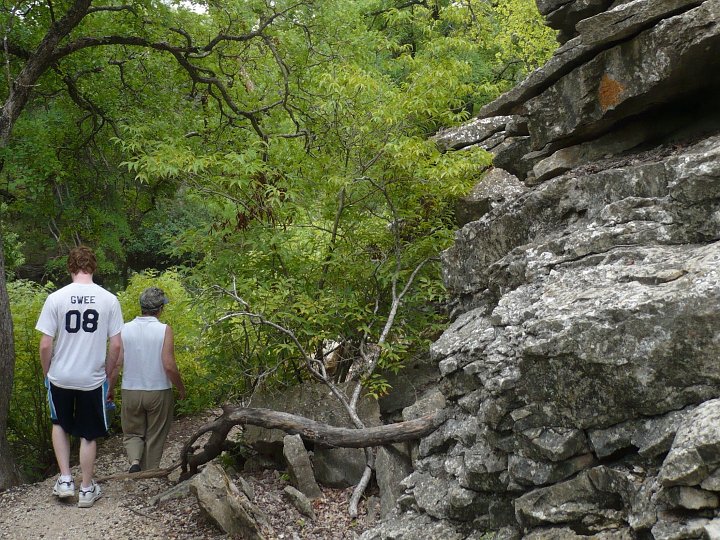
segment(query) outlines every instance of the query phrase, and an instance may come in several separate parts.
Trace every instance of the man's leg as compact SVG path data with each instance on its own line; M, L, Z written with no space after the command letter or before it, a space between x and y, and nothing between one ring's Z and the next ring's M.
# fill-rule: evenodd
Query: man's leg
M93 478L96 455L97 445L95 440L89 441L85 438L81 438L79 455L82 478L81 488L87 488L91 486Z
M101 489L93 479L97 449L96 439L107 435L107 427L105 407L107 401L103 385L90 391L83 391L79 393L76 433L80 438L80 463L82 475L82 480L78 498L78 506L82 508L90 508L101 495Z
M70 458L71 448L70 437L75 421L75 398L74 391L57 387L47 382L47 386L48 390L47 395L50 412L50 417L53 423L51 434L54 452L60 471L61 476L67 477L71 477Z
M69 436L60 425L54 424L52 427L52 442L55 455L61 475L65 477L71 477L70 459L71 445Z
M54 452L60 471L60 475L55 484L52 493L62 499L74 496L75 490L70 463L70 456L71 448L70 437L74 425L75 391L58 388L47 382L50 417L53 423L51 434Z

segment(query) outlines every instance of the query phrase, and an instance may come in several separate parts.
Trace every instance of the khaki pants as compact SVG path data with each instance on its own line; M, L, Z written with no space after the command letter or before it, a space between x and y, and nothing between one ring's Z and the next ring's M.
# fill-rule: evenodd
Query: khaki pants
M124 437L123 441L129 462L139 460L142 470L159 468L164 446L173 418L173 393L171 388L166 390L122 390L122 399L121 420Z

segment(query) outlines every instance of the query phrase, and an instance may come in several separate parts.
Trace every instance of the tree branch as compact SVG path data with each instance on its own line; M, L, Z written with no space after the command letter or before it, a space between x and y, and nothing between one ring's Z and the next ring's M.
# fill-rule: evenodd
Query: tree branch
M231 428L236 425L252 425L270 429L279 429L290 434L299 434L303 440L327 447L356 448L366 448L419 439L436 430L444 420L444 413L440 412L409 421L361 429L335 427L300 416L282 412L259 408L232 407L226 406L222 415L212 422L202 427L186 441L182 451L181 462L183 473L195 474L198 467L214 458L221 452L220 443L224 442ZM213 434L200 453L190 455L193 445L200 437L209 432Z
M262 35L265 29L273 23L276 19L285 15L300 6L306 4L306 2L301 1L273 14L260 22L256 30L240 36L224 34L220 34L208 43L203 49L204 51L209 52L213 50L217 45L223 41L245 42Z
M93 7L88 10L88 14L92 13L103 12L103 11L110 12L129 11L136 15L137 15L135 8L131 5L122 5L118 6L105 6Z
M11 86L11 90L3 105L0 117L0 145L6 145L15 122L27 103L31 91L38 80L54 62L54 53L60 41L68 35L82 20L86 15L92 0L75 0L63 18L53 23L35 51L27 60L23 68Z

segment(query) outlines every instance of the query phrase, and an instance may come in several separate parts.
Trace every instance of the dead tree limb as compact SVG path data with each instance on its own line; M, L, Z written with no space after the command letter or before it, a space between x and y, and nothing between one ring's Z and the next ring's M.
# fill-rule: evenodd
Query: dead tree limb
M125 472L121 473L116 473L109 475L98 477L97 480L102 482L112 480L128 479L139 480L153 478L166 478L176 469L182 464L180 462L176 462L166 468L150 469L134 473L129 473Z
M432 259L425 259L416 266L399 295L397 289L400 270L400 259L398 255L396 271L392 280L392 304L385 324L375 347L370 348L370 353L365 353L365 347L361 345L361 353L365 361L365 368L364 377L371 377L379 365L380 355L392 328L398 311L414 280L423 266ZM348 511L349 515L355 519L358 515L358 505L370 481L375 464L375 455L372 451L366 450L366 466L359 482L356 486L350 499ZM362 388L363 382L362 377L357 384L350 400L350 409L356 411ZM392 203L386 193L388 203L395 213ZM396 243L400 244L399 239L396 235ZM366 335L361 342L366 343Z
M236 425L253 425L269 429L279 429L290 434L299 434L303 440L328 447L365 448L418 439L436 430L444 420L444 416L441 412L404 422L360 429L329 426L307 418L287 413L260 408L224 407L223 415L199 429L185 444L182 451L181 465L184 477L195 474L198 467L218 456L223 451L223 444L231 428ZM193 453L193 444L204 434L209 432L211 436L201 452Z

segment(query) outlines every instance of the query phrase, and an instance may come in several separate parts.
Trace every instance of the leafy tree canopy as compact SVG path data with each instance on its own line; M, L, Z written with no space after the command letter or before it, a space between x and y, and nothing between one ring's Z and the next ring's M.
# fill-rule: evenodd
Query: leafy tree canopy
M3 202L4 243L12 271L35 268L34 278L65 280L62 258L68 247L82 242L94 246L101 259L99 274L112 289L133 291L159 277L141 270L175 268L163 276L194 312L177 321L208 329L182 360L220 396L242 392L270 376L282 383L303 378L296 348L287 335L253 325L253 318L224 316L242 305L284 326L310 351L320 351L329 340L345 342L352 357L364 345L377 342L394 297L423 262L381 353L381 367L396 370L414 354L420 354L441 328L443 290L435 260L454 234L454 202L478 181L491 158L479 148L441 155L430 138L437 130L467 120L482 106L545 61L555 46L554 35L542 25L533 0L322 0L211 0L195 11L174 2L135 0L121 4L108 0L91 3L87 14L57 46L0 155L0 198ZM7 100L15 80L40 48L48 29L81 1L24 2L0 7L0 26L7 43L0 95ZM373 378L366 386L376 394L388 390L382 378ZM31 266L20 267L20 247ZM26 287L17 286L15 300Z

